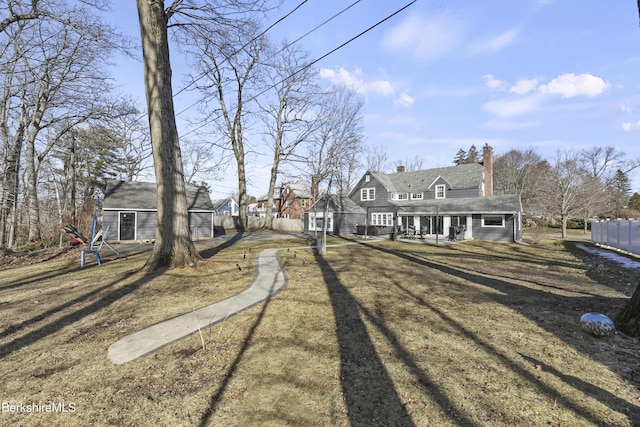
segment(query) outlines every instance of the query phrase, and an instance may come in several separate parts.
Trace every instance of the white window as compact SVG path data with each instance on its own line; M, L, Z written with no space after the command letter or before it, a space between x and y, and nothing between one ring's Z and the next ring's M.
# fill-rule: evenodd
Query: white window
M411 199L414 200L422 200L423 198L423 193L421 192L417 193L411 193Z
M445 185L441 185L436 185L435 193L436 192L435 198L438 199L444 199L446 195L445 188L446 188Z
M301 199L300 202L301 207L304 207L302 208L306 207L306 199Z
M393 224L393 214L391 213L373 213L371 219L371 225L386 226L392 226Z
M482 215L482 226L485 227L503 227L505 226L504 219L504 215Z
M394 193L392 196L392 200L408 200L409 196L408 193Z
M324 223L325 223L324 218L324 212L309 212L309 231L322 231ZM328 211L327 215L326 228L327 231L333 231L333 223L332 219L333 213Z
M361 191L361 201L374 200L375 200L375 188L362 188Z
M365 177L365 182L370 182L370 176L368 173Z

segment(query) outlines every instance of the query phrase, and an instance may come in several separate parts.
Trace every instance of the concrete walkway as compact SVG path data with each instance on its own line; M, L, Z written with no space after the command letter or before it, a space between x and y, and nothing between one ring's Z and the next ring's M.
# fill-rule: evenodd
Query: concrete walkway
M277 252L282 249L267 249L260 252L257 258L256 274L252 283L243 291L233 296L197 310L156 324L122 338L110 346L108 350L108 359L115 364L121 364L141 358L154 352L167 345L222 321L229 317L272 297L282 290L288 281L277 257Z

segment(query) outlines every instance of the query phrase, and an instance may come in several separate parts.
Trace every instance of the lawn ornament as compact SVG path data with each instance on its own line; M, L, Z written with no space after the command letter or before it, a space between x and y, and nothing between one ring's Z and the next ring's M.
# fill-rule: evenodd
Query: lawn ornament
M601 337L611 336L615 331L615 326L613 321L606 315L598 313L586 313L580 318L580 323L583 330L593 335Z

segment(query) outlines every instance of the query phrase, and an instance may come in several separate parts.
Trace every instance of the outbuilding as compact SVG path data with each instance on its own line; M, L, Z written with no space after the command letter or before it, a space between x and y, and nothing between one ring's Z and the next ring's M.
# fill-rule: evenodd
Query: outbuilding
M108 181L102 206L103 220L103 229L109 226L109 239L120 241L138 241L155 239L157 223L157 184L146 182L120 181ZM192 239L213 238L213 222L214 208L206 188L185 184L186 191L190 231Z

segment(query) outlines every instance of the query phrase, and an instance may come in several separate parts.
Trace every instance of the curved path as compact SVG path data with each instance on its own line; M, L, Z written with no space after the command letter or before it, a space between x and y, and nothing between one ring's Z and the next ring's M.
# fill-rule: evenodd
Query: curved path
M159 323L124 337L110 346L108 350L108 358L115 364L120 364L135 360L150 354L165 346L178 340L222 321L229 317L272 297L286 287L287 278L277 257L277 253L280 248L262 250L257 257L257 270L253 282L243 291L233 296L199 309Z

